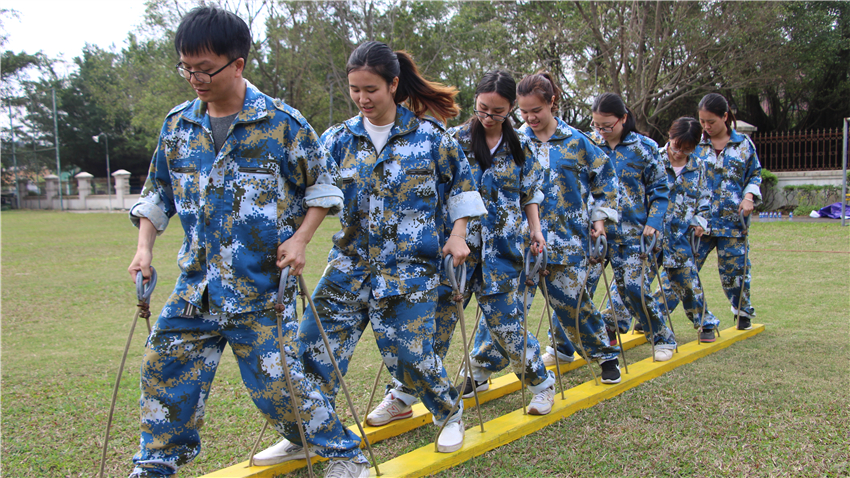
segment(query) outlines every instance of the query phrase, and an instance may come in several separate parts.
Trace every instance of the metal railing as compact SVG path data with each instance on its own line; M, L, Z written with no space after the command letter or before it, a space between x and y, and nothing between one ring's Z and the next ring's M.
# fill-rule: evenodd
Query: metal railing
M756 132L751 134L762 167L774 172L785 171L836 170L842 169L843 132L841 128L828 129L761 133Z

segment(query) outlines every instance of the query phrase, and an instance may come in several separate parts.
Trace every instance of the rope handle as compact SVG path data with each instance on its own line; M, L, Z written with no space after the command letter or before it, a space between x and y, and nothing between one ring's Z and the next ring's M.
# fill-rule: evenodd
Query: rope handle
M290 266L286 266L281 270L278 290L276 299L275 308L276 312L283 312L284 308L285 290L288 282L290 270Z
M689 228L689 243L691 247L693 254L696 254L699 249L701 242L701 237L696 235L694 228Z
M646 235L641 234L640 243L640 251L642 255L646 255L648 251L654 250L658 239L657 235L653 233L651 241L647 248L646 241Z
M450 283L455 294L456 295L462 295L465 289L467 276L467 269L465 261L463 262L456 268L453 263L453 257L451 254L447 254L444 259L444 266ZM460 283L458 283L458 269L460 269Z
M544 260L548 260L545 253L545 247L544 252L536 255L531 254L530 246L526 253L524 259L524 269L527 279L529 279L538 273L544 267ZM531 257L535 257L534 266L531 265Z
M603 261L607 257L608 249L607 237L603 234L599 234L601 235L596 238L595 243L591 244L590 251L590 257L592 263L597 264Z
M745 216L743 212L743 210L739 210L739 216L740 220L743 230L744 234L747 234L750 223L750 216Z
M135 282L137 294L137 298L140 303L148 303L156 285L157 281L157 273L154 267L150 265L151 276L147 284L144 283L144 278L141 271L138 271Z

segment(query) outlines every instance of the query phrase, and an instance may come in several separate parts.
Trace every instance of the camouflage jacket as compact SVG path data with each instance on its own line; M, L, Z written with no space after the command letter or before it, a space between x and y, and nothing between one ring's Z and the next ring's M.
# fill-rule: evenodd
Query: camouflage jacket
M523 264L523 248L527 242L524 209L527 204L539 204L544 197L540 189L542 182L542 172L531 143L525 135L519 134L520 140L526 159L522 167L516 165L513 156L505 143L500 144L494 156L492 165L485 172L475 158L468 123L448 130L463 150L487 210L487 215L470 219L467 225L467 241L470 251L467 261L469 266L481 265L483 282L480 286L480 294L485 295L508 292L516 289Z
M677 176L669 160L666 145L658 151L664 163L667 173L670 186L669 201L665 221L662 244L663 248L663 266L669 268L681 268L693 263L688 233L688 228L699 226L706 230L711 194L706 177L705 165L692 155L688 159L681 174Z
M594 131L591 136L594 141L608 156L614 165L619 182L619 223L607 226L606 233L610 241L624 243L639 240L645 225L649 225L663 234L664 218L668 205L669 186L667 182L667 175L661 159L658 154L658 146L653 140L634 132L629 133L614 149L610 148L604 138Z
M276 265L276 248L295 232L302 222L308 207L322 207L338 210L342 204L342 192L337 186L338 170L318 141L318 136L298 111L265 95L247 81L243 110L238 113L220 151L216 155L205 103L196 99L177 106L166 117L140 200L130 209L131 220L138 226L139 217L147 217L161 234L174 214L178 215L184 230L184 240L177 259L181 271L173 293L197 306L201 306L203 290L208 288L210 312L245 313L274 307L280 272Z
M370 281L373 297L380 298L433 289L440 281L442 249L444 244L445 210L450 222L466 217L475 217L486 213L468 164L459 146L436 120L416 117L409 109L399 105L386 145L381 151L376 151L359 115L327 130L321 139L340 169L345 200L340 217L342 228L335 236L325 277L344 288L359 289L363 281Z
M697 147L694 154L699 160L705 163L709 188L712 195L709 222L710 235L725 237L742 237L743 231L738 212L738 207L746 193L752 193L754 206L761 202L760 186L761 182L761 166L752 140L732 129L730 139L719 157L715 154L710 138L704 138Z
M590 222L607 219L613 222L618 222L617 199L619 183L613 166L609 159L587 136L563 122L560 118L556 118L558 123L555 132L547 142L541 142L530 127L523 125L519 130L529 136L538 147L538 159L544 171L544 199L540 210L541 225L548 249L548 261L553 264L573 264L579 256L585 256L588 250Z

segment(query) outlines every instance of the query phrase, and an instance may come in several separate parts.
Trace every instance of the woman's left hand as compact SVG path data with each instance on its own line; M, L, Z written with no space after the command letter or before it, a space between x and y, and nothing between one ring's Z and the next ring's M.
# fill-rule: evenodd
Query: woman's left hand
M546 243L541 231L532 231L530 235L531 243L531 249L533 254L541 253L546 244Z
M453 263L454 267L458 267L465 259L469 255L470 250L466 243L465 239L457 235L451 235L448 239L442 250L443 256L444 257L450 253L453 257Z
M745 217L750 215L754 208L754 203L752 199L751 194L748 193L738 206L739 213L743 212Z
M652 236L657 234L657 230L654 228L650 226L646 225L643 231L643 235L646 236Z

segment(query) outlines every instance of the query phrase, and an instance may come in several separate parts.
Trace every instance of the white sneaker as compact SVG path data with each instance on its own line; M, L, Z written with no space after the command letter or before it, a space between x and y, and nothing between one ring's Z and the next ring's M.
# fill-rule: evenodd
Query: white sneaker
M548 367L556 365L556 359L554 354L547 352L541 356L544 366ZM558 359L561 365L562 364L570 363L574 361L574 356L570 356L569 358L564 358L560 356Z
M384 396L382 401L372 412L367 415L367 424L374 427L382 426L394 420L409 418L412 416L412 407L405 404L402 400L398 399L391 392Z
M546 415L550 412L554 403L554 398L556 392L554 386L550 386L550 387L533 396L527 410L530 415Z
M670 360L673 356L673 350L667 349L656 349L654 354L655 360L659 362L666 361Z
M462 420L455 422L446 424L437 441L437 451L445 453L450 453L459 450L463 444L465 431L463 421Z
M368 463L357 463L353 461L345 459L332 459L327 467L325 471L325 478L367 478L370 473L370 467Z
M285 438L276 444L254 455L254 464L257 466L270 466L292 460L302 459L306 459L306 455L302 447L292 443Z

